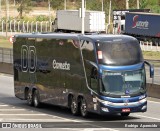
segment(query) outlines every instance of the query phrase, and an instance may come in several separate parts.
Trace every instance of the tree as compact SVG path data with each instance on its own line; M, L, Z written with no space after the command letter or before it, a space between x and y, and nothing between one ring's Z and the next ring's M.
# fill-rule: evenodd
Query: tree
M31 9L30 6L31 8L31 0L16 0L16 1L18 5L17 11L19 12L19 17L22 18L23 18L23 12L27 12L27 13L32 10Z
M64 4L64 0L50 0L52 8L58 10L59 9L63 9L64 7L63 8Z
M86 6L88 10L95 10L99 11L103 8L101 7L102 5L100 1L101 0L93 0L95 1L91 0L87 0L86 2Z
M142 9L146 8L148 4L148 0L141 0L140 3L140 9Z

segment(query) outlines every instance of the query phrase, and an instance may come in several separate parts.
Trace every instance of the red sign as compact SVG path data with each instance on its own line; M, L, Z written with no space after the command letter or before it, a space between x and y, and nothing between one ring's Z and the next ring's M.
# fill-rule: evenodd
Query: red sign
M14 36L10 36L9 41L9 42L13 44Z

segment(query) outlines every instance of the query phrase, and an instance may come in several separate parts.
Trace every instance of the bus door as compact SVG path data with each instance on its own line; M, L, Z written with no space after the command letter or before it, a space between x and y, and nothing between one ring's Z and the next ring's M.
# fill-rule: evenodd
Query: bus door
M88 105L91 105L89 110L95 112L99 111L98 110L98 107L96 99L96 97L99 91L98 84L99 83L98 80L98 68L96 62L97 64L96 60L95 49L93 43L91 41L83 40L81 42L81 47L83 58L84 65L86 76L86 83L90 91L90 92L87 97L90 99L87 99Z

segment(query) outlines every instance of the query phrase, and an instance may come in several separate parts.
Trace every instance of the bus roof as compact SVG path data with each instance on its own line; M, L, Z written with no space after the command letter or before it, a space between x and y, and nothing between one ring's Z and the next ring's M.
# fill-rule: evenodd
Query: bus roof
M137 39L131 36L125 35L120 35L106 34L95 34L93 35L81 35L80 38L82 37L82 40L84 38L88 38L94 41L94 42L103 41L109 41L124 40L135 40Z
M119 39L128 40L126 39L130 40L133 39L131 40L135 40L135 38L130 36L125 35L121 35L105 34L87 34L83 35L75 33L27 33L23 34L16 34L15 37L28 38L49 38L70 39L89 39L93 41L103 41L107 40L111 41Z
M16 34L15 37L28 38L65 38L63 39L68 38L74 38L72 39L77 38L78 40L78 34L66 33L26 33L24 34Z

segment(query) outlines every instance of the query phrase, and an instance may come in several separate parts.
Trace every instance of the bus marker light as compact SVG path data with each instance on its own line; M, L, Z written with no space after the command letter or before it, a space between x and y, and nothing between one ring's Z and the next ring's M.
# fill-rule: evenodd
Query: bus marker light
M102 51L98 51L98 59L102 59Z
M147 107L145 104L141 109L141 110L145 110Z
M102 111L107 112L109 112L108 108L101 107Z
M94 104L94 110L97 110L97 104Z

